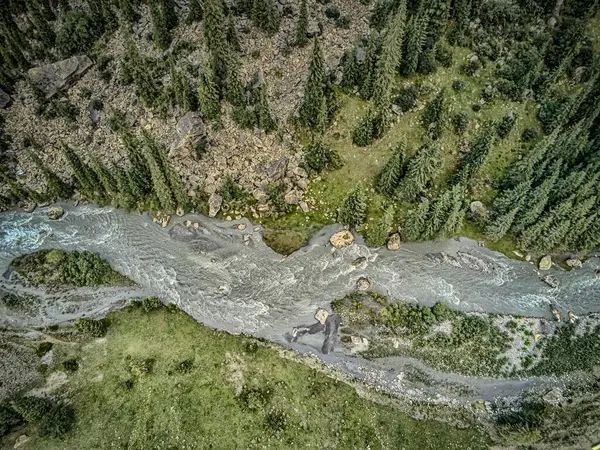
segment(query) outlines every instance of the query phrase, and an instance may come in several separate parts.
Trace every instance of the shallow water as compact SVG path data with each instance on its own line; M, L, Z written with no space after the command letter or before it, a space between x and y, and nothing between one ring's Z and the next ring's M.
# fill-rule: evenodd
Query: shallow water
M67 212L60 221L47 220L47 208L39 208L31 214L13 211L0 214L0 271L4 273L13 257L39 249L90 250L105 258L120 272L134 280L140 287L129 292L105 292L92 298L85 291L66 302L58 298L48 300L35 315L16 316L10 311L0 309L0 324L19 324L33 326L61 322L83 315L101 312L123 303L125 294L154 295L175 303L196 319L209 326L237 333L250 333L280 343L286 343L284 335L299 323L311 323L314 311L353 290L357 279L363 276L368 277L374 289L397 299L433 304L443 302L461 310L480 311L550 317L550 304L580 314L600 311L600 280L593 275L600 266L600 258L587 259L582 269L570 271L555 269L548 271L560 281L560 288L554 289L541 282L534 264L512 260L466 239L406 244L397 252L357 245L335 251L328 243L328 238L340 226L329 226L313 237L308 245L287 257L279 256L262 241L261 228L246 221L221 221L198 215L175 218L165 230L154 223L148 214L127 213L115 208L63 205ZM186 219L201 224L198 230L181 225ZM352 264L358 257L366 257L365 261L358 265ZM246 226L244 230L237 229L238 223Z

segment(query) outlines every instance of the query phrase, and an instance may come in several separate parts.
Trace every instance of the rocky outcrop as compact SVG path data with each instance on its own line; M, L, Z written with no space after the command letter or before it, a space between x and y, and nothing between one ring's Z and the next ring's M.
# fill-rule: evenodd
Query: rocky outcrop
M51 64L33 68L28 71L28 76L31 82L44 94L46 98L50 98L55 95L58 91L67 87L87 71L92 65L90 58L85 55L76 56Z
M48 218L51 220L57 220L61 218L64 214L65 212L63 208L61 207L52 207L48 214Z
M0 109L6 108L10 103L11 99L9 95L1 89L0 90Z
M356 290L359 291L366 291L371 287L371 283L369 279L365 277L362 277L357 280L356 285Z
M387 249L392 251L396 251L400 249L401 245L401 238L399 234L400 233L395 233L390 236L390 237L387 242Z
M336 248L341 248L346 247L350 245L354 242L354 237L351 232L347 230L337 232L330 237L330 243Z
M195 112L189 112L180 118L177 124L177 139L171 150L171 155L176 154L185 157L189 157L198 158L205 151L208 144L208 140L207 129L199 114Z
M582 268L582 261L576 258L566 259L566 265L571 268Z
M547 270L551 269L552 265L552 260L550 255L544 255L539 262L538 266L540 270Z
M167 227L171 219L171 216L165 213L159 212L158 212L153 219L153 222L156 223L160 224L163 228Z
M221 208L223 201L223 200L222 196L216 193L213 193L209 198L209 217L214 217L217 215Z

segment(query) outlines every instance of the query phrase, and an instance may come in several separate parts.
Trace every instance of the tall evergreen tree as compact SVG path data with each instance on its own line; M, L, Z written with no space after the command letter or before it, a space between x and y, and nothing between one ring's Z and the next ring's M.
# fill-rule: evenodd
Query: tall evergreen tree
M427 35L427 26L428 22L425 12L425 2L420 2L417 12L412 17L407 27L405 40L406 42L406 51L403 62L400 68L401 73L405 76L410 76L416 72L421 52L425 44Z
M200 111L203 117L213 120L219 119L220 114L220 107L219 92L217 84L215 80L215 75L210 64L206 64L200 76L200 84L198 96L198 100Z
M65 182L42 162L39 156L32 152L27 153L42 173L46 183L47 195L52 199L69 199L73 194L73 190L71 186Z
M92 158L92 162L91 167L94 173L97 180L99 181L100 185L108 198L108 200L114 201L117 194L118 193L116 180L113 176L111 171L106 167L102 163L98 158Z
M486 228L485 233L488 238L493 242L496 242L503 238L508 232L513 224L516 216L520 210L520 206L516 206L508 211L506 214L501 215L495 219L493 223L489 224Z
M269 34L273 34L278 31L281 19L276 5L274 0L253 0L251 14L252 23L258 28Z
M232 15L231 10L228 15L227 41L231 50L235 52L241 52L241 46L237 31L233 14Z
M521 213L515 220L514 231L520 233L536 222L540 217L545 209L549 201L549 195L552 190L558 176L558 170L554 175L543 181L542 184L532 189L530 193L525 197Z
M202 0L190 0L188 5L189 9L188 14L186 18L186 23L189 24L196 22L200 22L203 18L203 11Z
M372 111L369 107L366 114L361 118L353 132L352 139L353 137L353 143L359 147L363 147L371 144L376 130L376 116L375 118Z
M101 184L92 168L81 159L71 148L66 145L63 145L63 153L70 165L73 173L73 176L76 181L77 186L82 193L94 199L103 196L104 192Z
M395 148L390 158L379 175L377 185L377 190L381 193L383 193L389 196L393 195L399 183L403 173L406 154L406 141L400 141Z
M431 208L431 212L426 223L424 232L422 237L426 239L433 239L439 236L442 231L444 226L448 220L451 211L453 206L452 190L447 190L435 200Z
M305 89L303 102L299 111L300 122L305 126L313 128L320 122L324 121L322 107L325 97L326 85L324 57L317 38L315 38L309 73Z
M448 237L454 235L461 227L466 213L464 197L464 188L460 185L455 185L451 190L451 195L452 205L445 223L442 228L442 235Z
M298 21L296 27L296 35L295 44L300 47L302 47L308 43L307 33L308 29L308 21L307 0L300 0Z
M434 142L430 141L421 146L415 155L408 161L404 175L399 184L396 195L401 199L407 201L411 201L423 193L424 191L442 171L443 167L443 162L441 146Z
M443 130L443 120L445 113L445 89L442 89L426 106L421 117L421 122L424 128L427 129L431 136L436 139L440 136Z
M116 201L119 206L127 210L134 209L138 201L142 200L135 197L130 179L127 172L123 168L116 165L111 166L111 174L115 182L115 188L117 192L117 196Z
M175 0L160 0L162 13L165 17L165 22L168 30L170 31L176 27L178 23L178 16L177 14Z
M154 0L149 0L149 7L152 26L152 32L153 42L156 47L163 50L168 48L171 39L167 16L164 12L160 1Z
M400 61L402 52L402 40L404 32L404 27L406 15L406 0L401 0L398 8L387 26L382 45L381 56L377 62L373 86L373 100L380 116L380 125L382 130L387 129L391 119L390 115L391 97L391 92L397 67Z
M132 195L136 202L141 202L152 193L151 173L142 150L142 146L138 139L129 131L124 131L121 137L126 150L130 166L127 175L129 179Z
M409 211L405 219L403 230L403 235L405 239L412 241L418 240L423 232L424 232L427 220L430 210L430 203L428 199L424 198L416 207Z
M361 83L359 90L361 97L365 100L371 99L373 92L376 68L379 57L381 53L382 42L382 35L376 31L372 31L369 36L366 49L365 60L361 68Z
M36 31L36 35L47 51L50 51L54 46L56 37L53 29L47 16L45 16L45 11L38 3L31 1L27 3L27 9L28 11L27 16Z
M394 205L390 205L385 208L384 213L377 221L372 229L370 229L366 236L366 241L369 246L374 247L379 247L385 245L392 230L394 215Z
M136 13L136 9L137 3L133 0L118 0L118 4L119 14L121 20L127 23L132 23L135 21Z
M317 173L321 173L325 168L329 168L333 169L341 167L341 160L337 152L328 145L326 143L322 134L316 132L312 137L310 144L304 149L304 162L308 168Z
M150 172L153 186L153 190L159 201L160 208L168 212L172 212L175 211L177 205L174 199L166 176L161 166L161 162L156 153L156 149L153 142L149 136L145 133L144 140L143 151L146 162Z
M356 47L354 47L345 53L343 60L343 69L342 86L349 88L353 88L356 86L361 85L362 75L361 69L360 65L357 60L357 52Z
M236 107L243 107L246 103L246 99L245 90L240 80L239 69L239 59L235 53L236 52L231 52L229 61L227 66L227 100Z
M355 227L363 223L366 217L367 201L364 191L360 183L347 197L339 211L338 216L338 221L351 227Z
M483 129L475 139L471 146L471 150L462 158L461 163L456 175L455 180L459 183L467 183L477 174L486 161L491 151L492 146L494 142L495 132L494 124L490 123L484 125Z
M266 85L264 82L255 88L255 95L257 99L256 105L254 106L257 119L257 125L266 132L272 131L277 128L277 123L271 114L268 102L267 89Z
M229 47L227 41L226 19L225 21L223 0L204 0L204 34L208 49L212 56L215 75L216 85L221 86L220 80L225 80L227 72L227 63Z

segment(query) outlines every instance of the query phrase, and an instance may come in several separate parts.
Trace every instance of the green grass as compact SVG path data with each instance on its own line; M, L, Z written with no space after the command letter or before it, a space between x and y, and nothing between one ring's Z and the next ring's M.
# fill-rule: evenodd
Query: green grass
M161 308L145 313L142 308L130 308L108 316L111 324L106 338L91 341L76 350L56 351L57 358L77 359L80 368L70 375L64 393L76 410L77 421L74 429L61 440L37 437L34 430L24 430L33 438L27 448L61 449L122 448L142 449L187 448L238 449L242 448L419 449L472 449L487 448L488 440L477 429L459 430L440 423L414 420L396 410L361 398L350 386L330 378L305 365L282 358L276 350L264 347L251 339L210 330L198 324L185 314Z

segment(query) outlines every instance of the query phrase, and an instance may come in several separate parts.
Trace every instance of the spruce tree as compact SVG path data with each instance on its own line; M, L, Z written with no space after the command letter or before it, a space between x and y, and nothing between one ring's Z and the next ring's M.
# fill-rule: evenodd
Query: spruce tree
M405 219L403 230L403 237L407 240L413 241L418 240L423 233L424 233L427 221L430 211L430 203L428 199L423 198L417 207L409 211Z
M511 209L506 213L497 217L494 222L490 224L486 227L485 234L492 242L496 242L503 238L508 232L512 226L514 222L515 218L521 208L518 206Z
M135 195L132 189L132 184L127 172L123 168L116 165L113 165L110 171L112 176L115 181L115 187L117 194L116 202L118 205L126 210L135 209L137 201L143 200L140 198L135 199Z
M54 47L56 37L53 29L43 9L35 2L31 1L27 3L27 9L28 11L27 16L35 30L38 38L48 52Z
M126 150L130 166L127 174L130 181L131 190L133 198L139 203L152 193L152 188L151 173L145 158L141 142L128 131L124 131L121 137Z
M549 200L549 196L557 177L552 177L547 179L539 186L531 190L531 192L524 200L523 206L521 209L521 214L515 219L514 231L518 232L522 232L539 219L547 205Z
M443 160L441 146L435 142L431 141L422 145L414 156L407 162L406 169L403 176L398 185L396 194L398 198L407 201L412 201L424 192L425 190L441 172L443 168Z
M498 125L497 130L498 135L501 139L505 139L509 135L511 131L514 127L516 123L517 117L514 112L510 111L501 119Z
M168 19L161 6L160 1L156 0L149 0L149 8L152 25L152 32L153 42L156 47L163 50L168 49L171 38L168 23Z
M233 14L232 15L231 10L228 15L227 41L229 45L230 50L237 52L241 52L241 46L238 35Z
M134 0L118 0L118 4L119 14L121 20L127 23L132 23L135 21L136 13L135 9L137 5L134 2Z
M277 123L271 114L268 102L267 93L267 88L265 83L263 81L255 90L255 94L257 101L256 105L254 106L256 114L257 120L257 125L266 132L274 131L277 127Z
M251 14L252 23L258 28L271 35L278 31L280 23L280 15L274 0L253 0Z
M384 37L380 57L377 62L373 84L373 101L380 117L379 130L378 135L388 128L391 120L391 92L397 67L400 61L402 53L402 42L406 12L406 0L400 0L400 3L395 14L389 22Z
M357 51L355 46L352 50L346 52L343 59L343 75L341 85L344 87L351 89L361 84L362 77L361 68L357 60Z
M176 69L172 59L170 63L171 81L172 93L176 104L184 111L192 111L195 106L195 100L190 82L185 72Z
M221 80L226 80L229 46L227 40L226 20L225 20L223 0L204 0L204 34L208 49L212 57L212 62L216 86L221 86Z
M370 229L366 236L366 242L371 247L380 247L386 244L387 241L392 230L394 215L394 205L389 205L384 211L383 216L379 218L372 229Z
M93 199L104 196L104 190L93 169L82 160L71 148L66 145L63 145L63 153L68 162L71 167L76 184L82 193Z
M448 220L453 204L452 194L451 190L447 190L435 200L431 208L431 212L426 224L423 236L426 239L433 239L439 236L442 231L444 226Z
M161 165L161 161L157 156L154 144L149 135L145 134L144 139L143 151L146 162L150 172L154 193L158 199L160 208L165 211L170 212L175 211L177 205L174 199L166 176Z
M378 192L391 196L397 188L403 173L405 159L406 157L406 141L400 141L395 148L390 158L380 173L378 178L377 187Z
M425 44L427 27L427 19L424 10L425 2L420 2L418 10L412 17L407 27L405 40L406 42L406 52L400 68L401 73L405 76L410 76L416 72L421 52Z
M363 147L371 144L375 133L376 124L375 123L376 119L373 115L371 109L368 109L366 114L360 120L353 132L353 143L359 147Z
M324 138L322 134L314 134L309 145L304 149L304 162L308 168L317 173L319 173L326 168L335 169L341 167L341 160L337 152L324 142Z
M298 21L296 27L296 35L295 44L300 47L302 47L308 43L307 33L308 27L308 21L307 0L300 0Z
M471 150L462 158L460 166L455 177L455 181L459 183L468 183L479 171L486 161L491 151L492 146L494 142L495 130L494 124L490 123L484 125L483 129L475 139L471 146Z
M494 209L498 215L503 215L507 213L512 209L518 205L521 205L529 196L531 189L531 179L527 179L515 186L502 192L495 200L493 205Z
M432 138L436 139L441 136L443 129L443 120L445 112L445 89L442 89L436 96L436 97L427 104L424 110L421 118L421 122L423 126L430 134Z
M367 42L365 60L361 68L361 84L359 88L360 96L365 100L371 99L373 92L375 76L375 73L382 45L382 35L376 31L372 31Z
M210 64L206 64L200 76L200 84L198 96L199 109L203 117L212 120L219 119L221 106L220 105L219 92L214 73Z
M46 183L47 193L48 197L52 199L69 199L73 194L73 188L62 180L59 176L46 166L39 157L34 152L29 152L28 154L42 173Z
M168 30L170 31L176 27L178 23L178 16L177 14L175 0L160 0L162 13L165 17L165 22Z
M118 193L116 180L113 176L111 170L104 166L101 161L97 158L92 158L92 162L91 167L94 173L96 178L99 182L102 188L109 200L114 201L116 196Z
M338 221L343 224L347 225L351 227L355 227L363 223L366 217L367 201L365 194L361 185L359 184L347 197L344 202L338 213Z
M312 128L316 126L319 120L323 120L322 113L323 115L322 107L325 96L326 85L324 57L320 47L319 42L315 36L311 63L310 65L308 78L306 83L303 102L299 111L300 122L305 126Z
M227 76L227 99L234 107L243 107L246 103L246 99L245 90L240 80L239 71L239 59L235 53L231 51L230 55L230 59L227 66L228 71Z
M571 213L571 225L565 237L565 241L560 245L561 249L576 249L576 245L584 231L588 228L595 218L594 215L596 209L597 197L594 195L581 200L577 203L574 206Z
M188 5L189 9L188 14L186 18L186 22L188 25L193 23L202 21L203 17L203 8L201 0L190 0Z
M442 228L442 235L448 237L452 236L461 228L464 218L466 212L465 208L464 193L464 188L460 185L454 185L451 191L451 197L452 205L445 223Z

